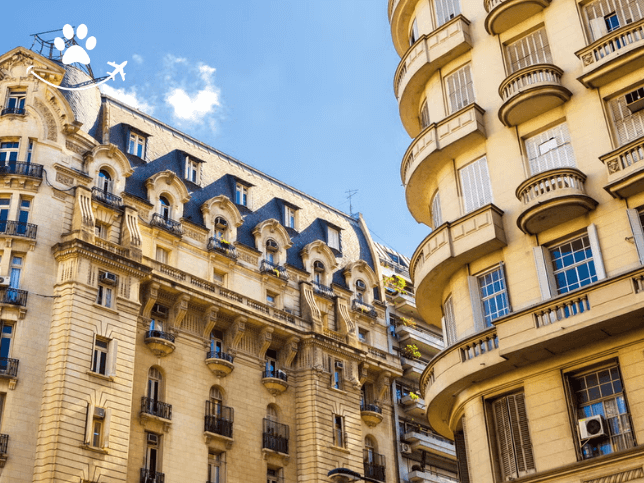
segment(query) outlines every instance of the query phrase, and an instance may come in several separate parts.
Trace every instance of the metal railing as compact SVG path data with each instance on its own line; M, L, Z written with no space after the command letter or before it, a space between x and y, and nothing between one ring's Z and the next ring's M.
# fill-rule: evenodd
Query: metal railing
M5 288L0 290L0 303L9 304L13 305L26 306L27 303L28 293L27 291L13 288Z
M209 400L206 401L205 418L204 431L224 436L229 438L233 438L233 432L234 412L233 408L224 406Z
M380 406L376 404L372 403L361 403L361 411L367 411L374 412L380 414L382 414L382 410Z
M206 359L219 359L224 360L233 364L234 356L231 355L220 351L208 351L207 354Z
M142 467L141 472L140 483L164 483L165 479L164 473L143 468Z
M158 213L154 213L150 223L153 226L157 226L176 235L182 236L183 232L181 223L171 219L170 218L166 219L162 215Z
M236 247L230 242L225 242L219 239L212 237L214 238L210 238L207 247L208 251L216 251L234 259L238 258Z
M27 238L35 239L37 232L37 225L29 223L7 220L5 221L0 221L0 234L11 236L19 236Z
M284 371L280 370L264 370L262 374L262 378L275 378L285 381L283 382L287 382L287 375Z
M284 454L288 454L289 426L264 418L263 421L263 448L269 449Z
M42 179L43 166L41 165L28 162L8 161L6 165L0 166L0 175L8 174L12 174L21 175Z
M118 208L122 208L123 204L122 198L107 191L98 187L92 187L92 198L98 201L109 205Z
M405 436L403 435L410 433L418 433L425 436L430 437L442 442L452 444L454 442L450 440L441 436L436 433L429 427L418 423L406 421L399 421L399 428L401 440Z
M15 379L17 376L19 361L18 359L4 358L0 358L0 376L10 377Z
M353 299L352 304L352 309L373 318L377 318L377 312L373 306L362 301L357 299Z
M172 412L172 405L158 401L154 399L143 396L141 402L141 412L147 414L153 415L166 420L171 420Z
M314 292L318 294L329 298L333 298L335 296L334 292L332 288L323 284L313 281L312 283L314 291Z
M384 482L385 480L385 471L386 467L384 455L374 453L372 450L364 449L364 469L365 477Z
M159 330L150 330L145 333L145 338L158 338L163 339L169 341L173 343L175 342L175 336L169 333Z
M9 114L24 115L26 112L25 108L11 107L7 107L3 109L1 115L3 116L7 114Z
M7 434L0 434L0 454L6 455L8 452L8 445L9 435Z
M288 274L285 267L275 264L269 261L264 259L261 263L260 268L260 272L269 273L281 279L285 280L289 280Z

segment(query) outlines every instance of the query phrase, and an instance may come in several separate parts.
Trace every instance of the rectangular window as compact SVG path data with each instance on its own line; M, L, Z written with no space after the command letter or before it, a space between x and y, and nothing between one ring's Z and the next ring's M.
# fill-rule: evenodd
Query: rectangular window
M146 142L146 138L136 133L132 132L131 131L128 149L128 153L136 156L143 159L145 155Z
M156 251L156 260L159 262L166 264L168 263L168 251L161 247L157 246Z
M98 293L96 303L105 307L111 308L112 304L112 288L102 285L98 285Z
M525 36L520 39L505 46L505 52L508 65L509 75L523 68L538 64L552 64L552 58L545 29L541 28Z
M238 182L236 185L235 202L236 204L244 206L248 206L248 188Z
M185 179L186 179L194 183L198 183L199 177L199 165L200 163L192 159L188 156L186 156L186 168Z
M435 0L435 7L436 15L437 27L439 27L455 17L460 14L460 0Z
M30 140L29 143L28 148L26 161L27 163L31 163L33 154L34 143L33 140Z
M589 3L583 7L583 11L591 36L591 41L596 41L608 33L620 27L636 22L644 17L644 7L640 1L626 0L596 0ZM614 47L620 49L623 45L616 41Z
M410 31L409 36L409 45L412 46L417 41L419 37L417 20L415 17L412 22Z
M628 108L628 102L624 94L608 102L608 109L613 121L619 146L627 144L634 140L644 136L644 109L633 112ZM638 154L632 150L633 162L641 161L644 157L642 154Z
M281 469L268 468L267 471L267 483L280 483L283 481L281 476Z
M503 266L500 266L477 277L481 303L483 311L484 320L484 324L487 328L492 326L492 321L510 312L507 290Z
M95 236L102 239L106 240L108 237L108 226L98 222L96 222L95 225Z
M332 387L339 390L343 390L343 369L342 362L336 360L333 368L333 372Z
M225 453L213 454L215 453L209 453L208 458L208 483L225 483Z
M287 206L285 208L285 226L295 229L295 219L296 213L294 208Z
M366 330L362 328L359 328L358 330L359 340L364 343L368 343L368 339L369 331Z
M576 167L575 158L571 143L570 135L566 123L562 123L539 134L530 137L525 140L525 145L531 176L548 170L566 167Z
M588 236L584 235L551 248L549 251L556 285L558 294L563 294L597 281L598 277L596 272L592 249Z
M569 376L568 378L573 404L573 409L577 419L576 430L579 440L583 459L587 459L634 447L636 443L632 429L632 424L619 369L618 364L611 364L602 368Z
M337 415L333 415L334 433L334 445L338 447L345 447L344 421L344 417Z
M278 295L272 292L267 292L266 297L266 301L267 305L274 307L276 306L277 300Z
M463 197L463 207L465 213L469 213L493 201L492 192L486 157L483 157L478 160L471 163L459 170L459 175Z
M6 360L11 357L11 344L13 336L13 325L8 324L0 325L0 374L6 373L10 366L9 361Z
M11 161L17 161L19 152L19 142L2 142L0 145L0 165L7 165Z
M328 243L327 243L329 247L338 250L340 250L340 234L339 230L329 226L328 229Z
M84 443L88 446L100 449L107 449L109 446L109 441L111 410L108 408L95 407L92 403L88 403L87 410L85 432Z
M525 405L525 398L523 393L518 393L500 398L492 402L492 407L498 456L497 460L502 474L503 481L511 480L535 472L535 465Z
M3 114L25 114L25 109L26 91L22 90L10 90L9 92L5 109L3 110Z
M152 477L154 482L155 474L161 470L160 458L161 440L162 436L154 433L147 432L145 433L146 441L146 448L145 469L148 473L148 476Z
M474 95L473 84L471 76L470 65L467 64L445 78L445 84L448 95L449 105L449 114L452 114L469 105L474 102Z
M96 337L94 345L94 349L92 362L92 366L91 371L103 375L107 375L107 367L108 353L109 341L98 337Z

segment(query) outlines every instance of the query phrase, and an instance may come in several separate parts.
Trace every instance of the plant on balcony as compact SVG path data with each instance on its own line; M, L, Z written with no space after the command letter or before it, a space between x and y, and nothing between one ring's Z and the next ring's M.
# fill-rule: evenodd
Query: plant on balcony
M414 401L417 401L419 398L419 396L415 393L412 391L410 391L409 394L410 398Z
M388 288L395 292L403 292L406 286L406 282L403 278L396 275L389 277L385 276L383 279L386 288Z
M416 322L410 319L405 317L401 317L400 319L405 327L408 327L415 328L417 324L416 323Z
M420 358L421 354L418 348L415 344L407 344L403 350L403 353L404 357L415 360Z

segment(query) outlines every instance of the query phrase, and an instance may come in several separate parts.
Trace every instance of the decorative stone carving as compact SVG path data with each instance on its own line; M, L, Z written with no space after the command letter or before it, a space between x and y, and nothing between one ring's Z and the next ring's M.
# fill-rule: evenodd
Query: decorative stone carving
M188 310L188 303L190 299L190 296L186 294L183 294L178 297L172 309L172 311L174 316L173 321L173 327L177 328L181 327L182 322Z
M239 344L246 330L246 326L247 318L243 316L238 316L233 323L229 330L229 344L228 342L229 351L232 355L236 354Z
M213 305L211 305L204 313L205 326L203 336L205 339L209 339L210 335L216 324L219 308Z
M144 297L145 301L142 312L142 317L149 319L151 316L151 311L158 298L160 285L159 283L154 282L148 285L146 296Z
M282 350L283 354L283 366L286 368L290 368L293 360L298 351L298 345L300 341L299 337L291 336L286 342Z
M264 327L259 334L258 338L259 346L259 350L258 355L259 359L263 361L265 357L265 354L269 347L272 341L272 334L275 328L271 327Z
M56 142L57 140L57 127L55 119L51 112L44 103L37 98L34 101L34 106L42 115L44 117L46 130L47 130L46 137L48 140Z

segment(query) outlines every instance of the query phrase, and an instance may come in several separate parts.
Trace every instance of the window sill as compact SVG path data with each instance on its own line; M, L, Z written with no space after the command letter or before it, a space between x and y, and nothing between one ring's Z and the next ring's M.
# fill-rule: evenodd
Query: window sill
M114 309L110 307L108 307L95 303L93 305L94 307L102 309L117 315L119 314L119 311Z
M348 394L345 390L336 388L331 386L329 388L334 392L347 396L345 395L349 395Z
M89 370L88 369L87 374L93 377L111 382L114 382L114 377L112 376L105 375Z
M347 448L340 447L333 445L329 445L328 448L334 451L341 452L339 453L349 454L351 453L350 450L346 449Z
M83 449L97 453L106 455L109 454L109 449L100 448L91 446L86 444L82 444L79 446Z

